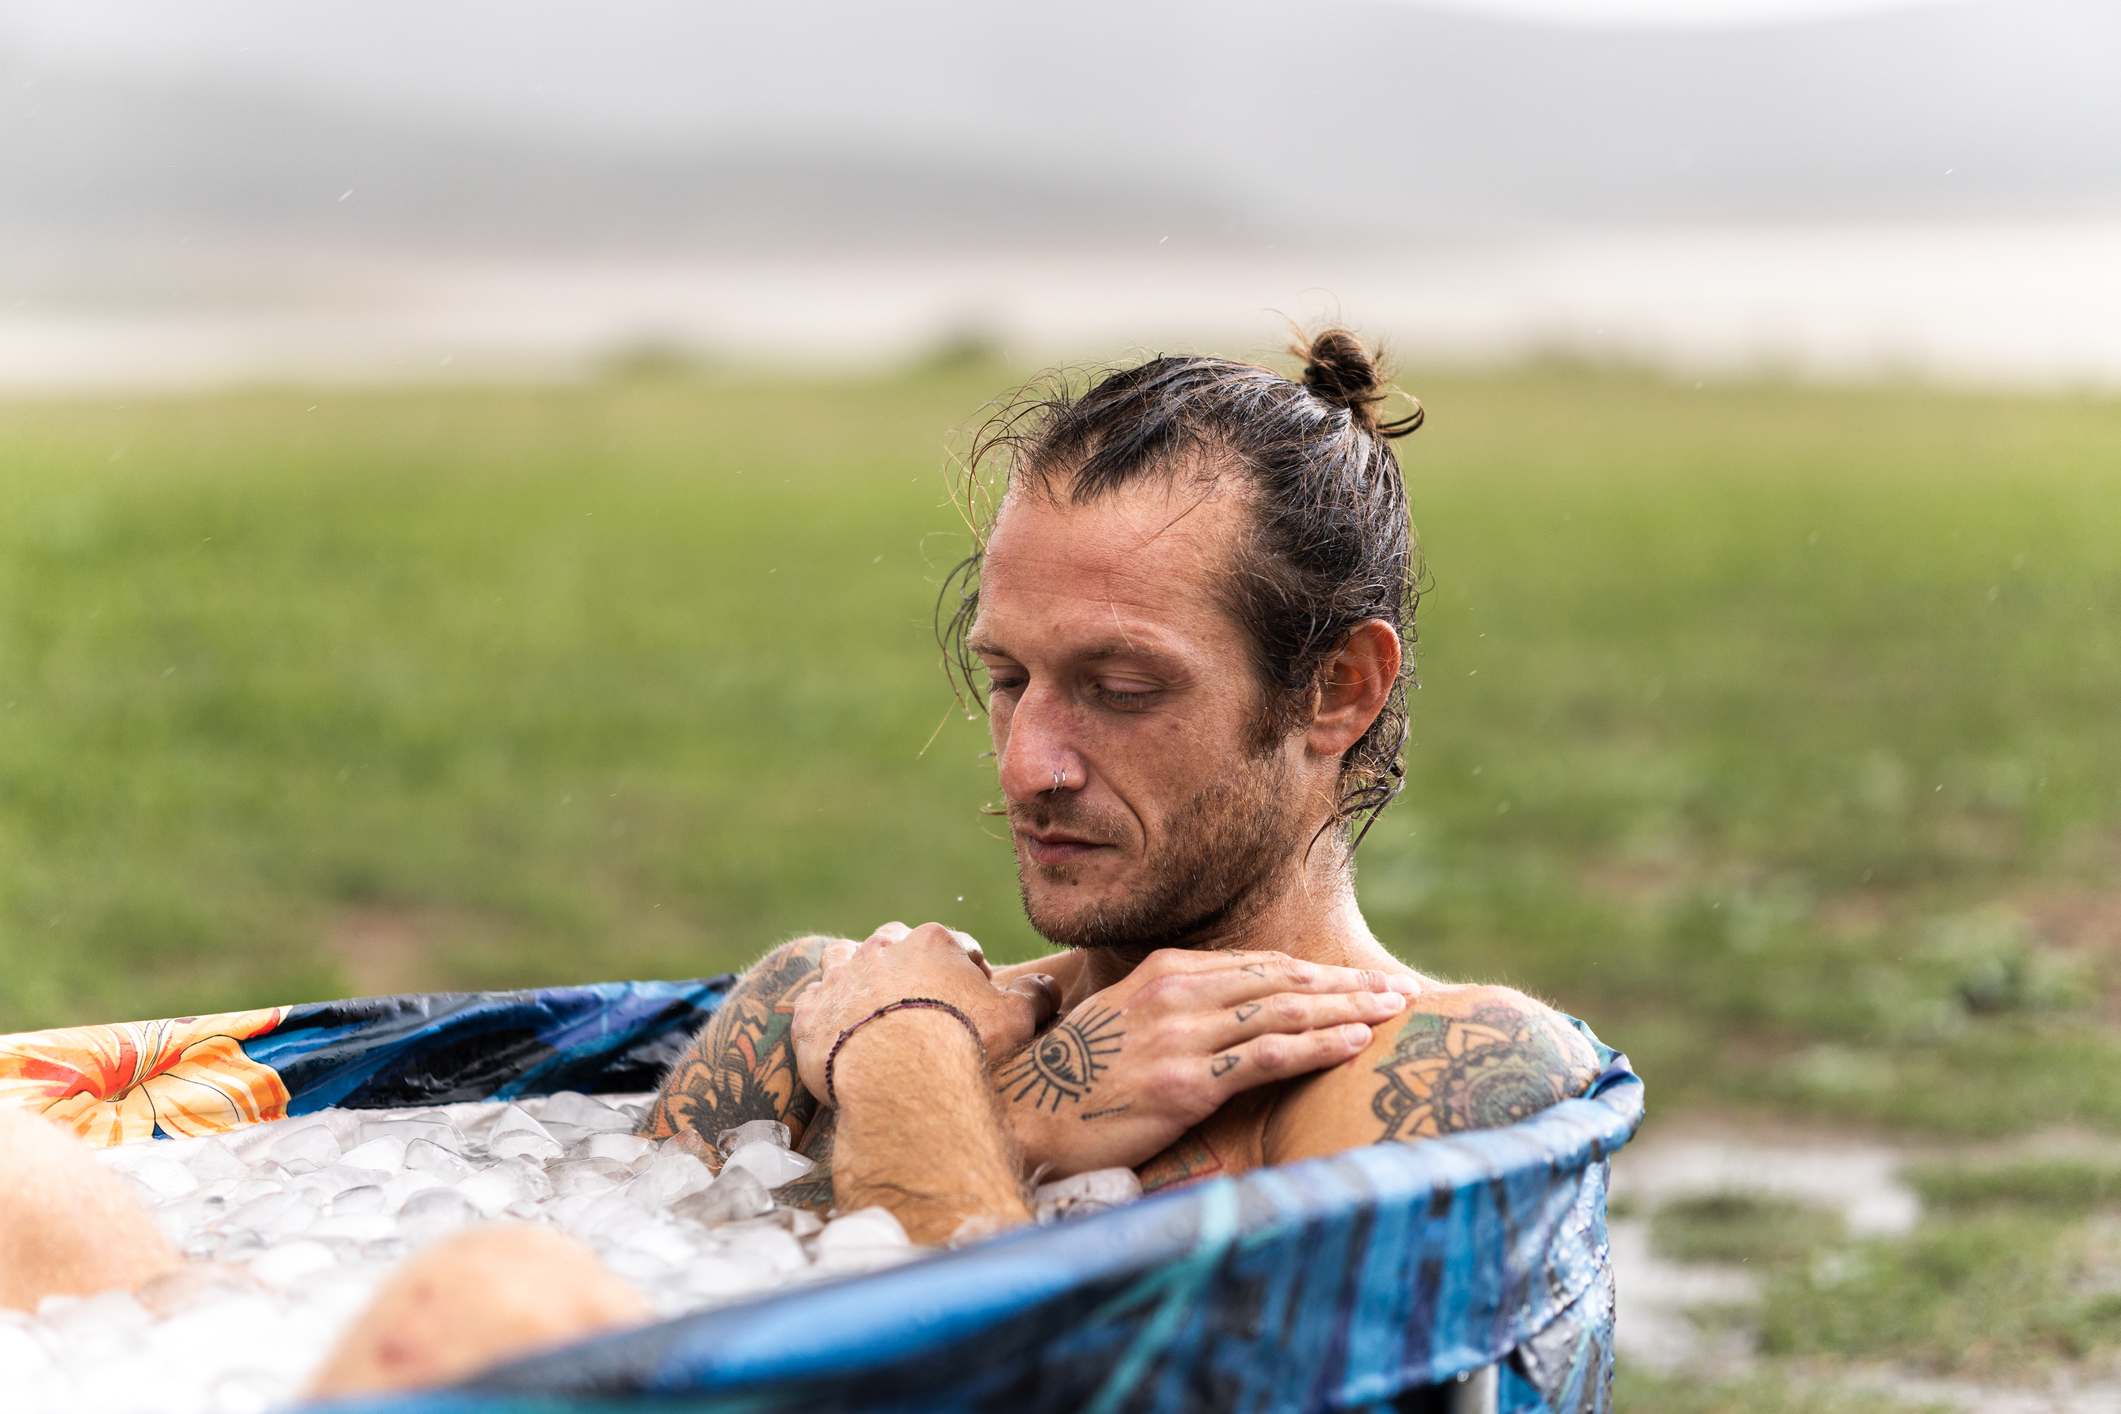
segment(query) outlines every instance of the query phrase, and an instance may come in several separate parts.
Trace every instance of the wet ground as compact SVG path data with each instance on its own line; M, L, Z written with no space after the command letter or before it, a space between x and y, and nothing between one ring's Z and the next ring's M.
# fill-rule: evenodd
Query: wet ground
M1744 1314L1761 1297L1762 1275L1743 1264L1674 1261L1658 1253L1652 1242L1652 1217L1670 1202L1733 1195L1790 1201L1840 1219L1849 1238L1889 1237L1910 1233L1922 1218L1923 1203L1905 1175L1914 1165L1962 1159L1982 1161L2110 1151L2109 1145L2063 1133L2002 1146L1950 1148L1794 1133L1751 1136L1697 1132L1647 1136L1614 1159L1611 1244L1619 1295L1618 1344L1622 1360L1667 1375L1738 1378L1770 1367ZM1830 1384L1847 1391L1872 1391L1915 1408L1934 1407L1978 1414L2121 1414L2121 1383L2106 1371L2064 1362L2025 1384L2001 1384L1946 1377L1888 1364L1787 1364L1774 1367L1798 1384Z

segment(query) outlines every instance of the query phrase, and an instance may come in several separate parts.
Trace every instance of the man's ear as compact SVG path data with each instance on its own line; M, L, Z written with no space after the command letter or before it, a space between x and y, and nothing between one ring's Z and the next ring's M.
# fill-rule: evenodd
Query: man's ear
M1315 753L1337 758L1355 744L1382 711L1398 678L1401 662L1401 639L1396 629L1383 619L1370 619L1353 629L1321 675L1317 711L1307 732L1307 747Z

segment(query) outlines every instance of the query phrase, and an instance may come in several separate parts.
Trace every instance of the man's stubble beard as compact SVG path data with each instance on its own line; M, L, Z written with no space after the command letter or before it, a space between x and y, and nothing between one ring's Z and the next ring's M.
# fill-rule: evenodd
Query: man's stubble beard
M1033 929L1056 945L1084 949L1108 949L1141 957L1158 948L1200 946L1239 930L1270 905L1299 866L1301 824L1288 794L1286 763L1279 751L1241 758L1238 770L1195 793L1166 820L1162 838L1142 867L1143 884L1128 896L1100 899L1085 911L1041 908L1034 898L1029 875L1035 869L1047 877L1049 897L1068 893L1069 866L1042 867L1019 855L1020 894ZM1073 798L1042 799L1009 809L1010 817L1038 828L1076 829L1099 840L1112 840L1119 831L1101 828L1095 814L1078 809Z

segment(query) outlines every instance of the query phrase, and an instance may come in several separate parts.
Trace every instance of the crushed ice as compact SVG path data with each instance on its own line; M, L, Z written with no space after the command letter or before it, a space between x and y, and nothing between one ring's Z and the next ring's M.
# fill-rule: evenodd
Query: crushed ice
M743 1299L777 1288L877 1269L919 1255L896 1220L879 1207L824 1220L807 1209L776 1204L770 1190L809 1173L812 1161L788 1150L789 1130L775 1121L752 1121L716 1136L724 1161L717 1177L696 1134L656 1142L632 1134L648 1097L561 1095L395 1111L328 1110L209 1138L149 1141L98 1151L105 1165L128 1177L187 1267L136 1292L46 1298L35 1315L0 1308L0 1358L13 1410L108 1414L250 1414L296 1401L310 1374L397 1263L417 1248L480 1221L521 1220L555 1227L579 1238L665 1318ZM1107 1169L1038 1188L1039 1221L1083 1216L1141 1196L1131 1172Z

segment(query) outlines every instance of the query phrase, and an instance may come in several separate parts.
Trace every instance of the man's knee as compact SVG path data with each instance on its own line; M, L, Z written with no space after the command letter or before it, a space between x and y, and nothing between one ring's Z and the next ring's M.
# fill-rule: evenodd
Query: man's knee
M39 1116L0 1109L0 1305L33 1310L42 1297L53 1294L88 1295L111 1289L130 1290L177 1267L180 1261L125 1181L96 1161L85 1143Z

